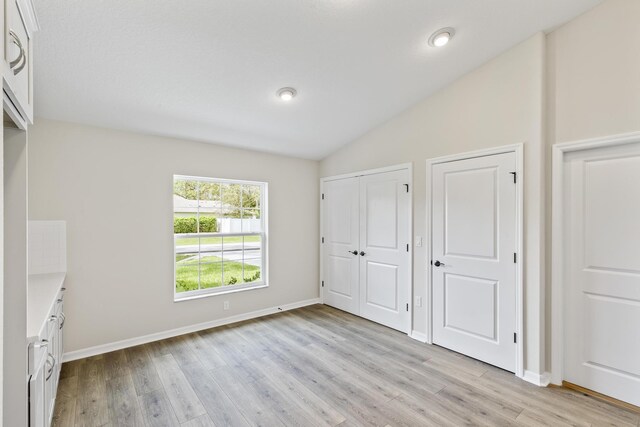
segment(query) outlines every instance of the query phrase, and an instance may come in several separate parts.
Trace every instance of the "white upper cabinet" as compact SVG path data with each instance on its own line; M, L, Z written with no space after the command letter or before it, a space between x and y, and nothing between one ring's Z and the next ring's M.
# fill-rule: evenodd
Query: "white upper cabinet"
M33 43L34 33L40 29L31 0L5 0L4 19L4 46L3 87L3 99L4 109L18 126L24 130L28 124L33 124Z

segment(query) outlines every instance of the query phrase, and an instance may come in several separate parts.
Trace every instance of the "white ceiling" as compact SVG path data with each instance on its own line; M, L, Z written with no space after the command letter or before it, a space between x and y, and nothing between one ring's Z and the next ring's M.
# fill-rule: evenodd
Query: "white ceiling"
M318 160L539 30L548 30L595 6L599 0L125 0L35 0L35 5L42 29L35 42L35 116L141 132L224 144ZM440 49L430 48L426 41L433 31L446 26L455 27L457 34L449 45ZM274 97L276 90L284 86L296 87L299 95L288 105Z

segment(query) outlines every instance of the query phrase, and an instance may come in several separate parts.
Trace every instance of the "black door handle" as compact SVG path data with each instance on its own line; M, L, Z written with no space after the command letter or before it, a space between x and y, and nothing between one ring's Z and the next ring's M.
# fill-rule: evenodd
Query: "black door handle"
M361 256L364 256L365 254L364 250L363 252L362 250L360 253Z
M347 251L350 253L354 255L358 255L358 251L356 250L352 251Z
M446 265L445 264L440 262L440 261L437 260L434 262L434 266L438 267Z

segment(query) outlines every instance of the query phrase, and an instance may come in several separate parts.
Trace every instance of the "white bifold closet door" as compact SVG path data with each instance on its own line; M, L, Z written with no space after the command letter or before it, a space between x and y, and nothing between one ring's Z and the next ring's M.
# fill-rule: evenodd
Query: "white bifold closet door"
M563 306L565 318L564 345L564 380L636 405L640 407L640 143L621 146L584 150L565 156L564 245L564 297Z
M516 167L516 153L505 153L437 164L432 168L432 233L433 337L434 343L513 372L516 367L516 346L514 336L516 329L516 266L514 256L516 252L516 189L513 173Z
M324 303L404 332L408 332L410 292L410 194L408 190L408 169L329 181L324 183L323 220L323 254L324 280L323 297Z

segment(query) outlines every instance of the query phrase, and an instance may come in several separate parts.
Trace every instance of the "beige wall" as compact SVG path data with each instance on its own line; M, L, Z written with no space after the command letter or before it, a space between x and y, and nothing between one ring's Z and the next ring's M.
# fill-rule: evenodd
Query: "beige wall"
M538 34L482 66L441 91L387 122L325 159L321 163L321 177L413 161L414 235L426 237L425 206L426 159L485 148L521 143L525 143L525 249L526 269L525 273L526 313L525 368L537 373L542 372L544 361L542 361L544 320L540 312L543 287L544 265L544 222L543 115L545 39L543 34ZM426 292L426 247L414 249L414 295L424 297ZM425 333L427 311L414 306L413 330Z
M170 139L38 119L29 132L29 219L62 219L68 221L68 272L65 310L67 314L65 348L66 352L209 321L252 311L318 297L318 162L271 155L201 143ZM253 290L177 303L173 302L172 174L255 180L269 182L269 288ZM223 300L230 300L230 310L223 311Z
M547 93L549 107L547 111L547 157L550 161L552 144L630 132L640 131L640 0L608 0L597 7L559 28L547 36L547 76L548 80ZM550 186L547 195L547 218L551 217ZM547 341L547 360L550 364L550 341ZM550 299L547 297L547 312L550 319ZM550 339L549 321L547 327L547 338ZM551 271L549 267L547 274L549 284ZM546 173L551 177L550 166ZM550 298L550 288L546 294ZM548 237L551 230L547 229Z

